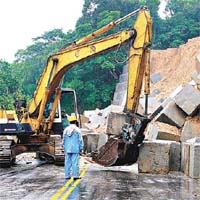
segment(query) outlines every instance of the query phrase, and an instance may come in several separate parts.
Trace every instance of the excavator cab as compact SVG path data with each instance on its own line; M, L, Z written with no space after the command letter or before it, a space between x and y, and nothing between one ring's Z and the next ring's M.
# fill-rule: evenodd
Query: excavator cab
M54 118L51 130L54 134L58 135L62 135L64 128L71 122L76 123L78 127L80 123L79 113L78 111L77 100L77 96L75 90L70 88L61 88L61 95L59 99L57 107L55 111ZM44 116L46 120L46 123L49 123L49 116L50 116L53 109L53 107L56 97L55 95L52 95L50 99L46 104L44 111Z

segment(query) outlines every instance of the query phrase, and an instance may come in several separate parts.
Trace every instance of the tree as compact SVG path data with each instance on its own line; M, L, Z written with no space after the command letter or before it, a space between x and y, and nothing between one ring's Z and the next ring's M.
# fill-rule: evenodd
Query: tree
M19 85L20 85L15 73L15 70L12 65L11 65L5 61L0 60L0 108L8 109L12 109L13 107L14 99L22 97L22 95L21 90Z
M156 47L161 49L165 49L171 47L177 47L182 44L186 43L188 39L195 37L200 36L200 28L199 24L200 18L200 12L199 14L200 5L198 0L170 0L167 5L166 10L170 15L166 17L166 18L163 22L162 28L160 33L157 38L156 43Z

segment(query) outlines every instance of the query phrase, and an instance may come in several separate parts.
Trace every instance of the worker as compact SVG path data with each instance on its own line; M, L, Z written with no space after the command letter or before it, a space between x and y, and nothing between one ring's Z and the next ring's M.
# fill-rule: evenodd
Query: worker
M63 130L67 127L69 126L68 116L64 110L62 110L61 113L62 122Z
M71 178L70 172L71 166L72 168L72 172L74 179L79 179L79 158L80 154L83 150L83 140L82 138L80 129L74 124L76 122L70 122L71 124L67 127L64 130L63 135L63 139L62 144L64 149L65 155L65 178L67 179Z

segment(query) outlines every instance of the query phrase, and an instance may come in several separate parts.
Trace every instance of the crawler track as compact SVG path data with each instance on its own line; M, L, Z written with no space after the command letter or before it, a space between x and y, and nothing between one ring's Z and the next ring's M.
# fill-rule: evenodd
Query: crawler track
M58 165L63 165L64 163L64 158L65 160L64 155L64 151L62 145L62 139L60 135L52 135L51 137L51 141L54 142L55 149L54 154L55 164Z
M14 143L14 141L10 139L2 138L4 139L0 138L0 167L10 167L11 165L15 160L15 156L13 152L12 151L12 147Z

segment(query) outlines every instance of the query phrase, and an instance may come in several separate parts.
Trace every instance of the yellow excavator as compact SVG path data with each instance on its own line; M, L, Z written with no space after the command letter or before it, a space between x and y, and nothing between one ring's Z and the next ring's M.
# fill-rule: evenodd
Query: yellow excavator
M102 28L62 49L58 52L48 58L46 66L41 76L31 101L27 105L26 101L15 101L15 111L0 110L0 166L10 166L14 161L18 154L26 152L37 152L42 153L52 158L55 163L64 162L64 153L61 144L61 137L63 129L62 125L61 104L63 93L73 92L70 90L62 89L61 84L64 76L69 69L82 62L114 50L119 48L124 45L129 45L128 66L128 81L127 100L124 112L126 113L127 119L126 123L122 129L122 133L114 138L110 138L106 144L101 149L94 159L96 162L105 166L128 164L136 162L138 154L138 147L142 142L144 138L143 132L149 120L147 116L147 105L143 116L137 114L137 109L143 81L145 79L144 92L147 97L150 91L149 87L150 71L149 61L150 59L150 49L152 38L152 21L148 7L142 7L115 21L110 23ZM99 39L95 38L110 30L125 20L137 14L138 15L133 27L115 34L104 36ZM146 99L146 106L148 102L148 98Z

